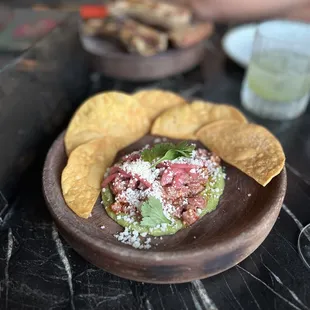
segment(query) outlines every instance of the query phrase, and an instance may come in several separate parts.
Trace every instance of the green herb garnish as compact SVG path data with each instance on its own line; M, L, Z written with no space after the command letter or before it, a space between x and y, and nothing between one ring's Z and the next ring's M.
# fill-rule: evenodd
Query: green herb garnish
M162 205L159 199L158 199L154 197L149 197L149 199L142 204L141 209L141 213L143 218L140 224L143 226L155 227L159 224L161 224L165 223L170 224L170 220L166 218L163 212Z
M169 143L162 143L154 145L151 149L146 149L141 153L143 161L152 162L157 159L159 159L150 167L154 167L159 163L166 160L172 160L181 157L191 157L192 153L195 148L195 145L189 144L188 142L184 141L177 144Z

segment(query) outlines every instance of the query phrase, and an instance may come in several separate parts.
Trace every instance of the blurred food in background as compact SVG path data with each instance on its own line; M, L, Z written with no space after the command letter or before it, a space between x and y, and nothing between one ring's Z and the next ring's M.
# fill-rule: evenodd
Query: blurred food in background
M161 2L154 0L119 0L109 3L105 6L98 6L88 5L82 6L80 11L82 19L82 31L84 35L98 37L112 42L119 45L129 53L138 54L144 56L152 56L165 51L171 48L176 49L189 47L194 45L209 37L213 31L213 24L209 22L201 22L196 20L192 12L189 8L175 3Z
M67 15L66 13L57 11L48 10L39 12L28 9L10 9L0 5L0 52L21 52L28 48L38 40L55 28Z

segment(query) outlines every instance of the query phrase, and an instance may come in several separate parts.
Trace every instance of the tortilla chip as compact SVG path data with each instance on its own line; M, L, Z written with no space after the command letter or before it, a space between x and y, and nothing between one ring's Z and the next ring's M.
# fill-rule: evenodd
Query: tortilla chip
M180 96L174 93L169 91L157 90L145 90L137 92L134 96L139 101L142 106L146 108L148 116L151 122L159 115L164 111L172 107L179 106L188 104L186 100Z
M131 96L118 92L104 92L96 95L90 98L84 103L79 108L74 115L68 127L65 137L65 143L67 154L69 154L77 147L92 140L107 137L115 137L122 142L122 148L143 137L150 130L150 122L147 116L146 108L141 107L138 101Z
M151 133L154 135L166 136L171 138L184 139L197 139L195 134L198 129L207 124L217 120L226 119L233 119L243 123L247 122L245 116L237 109L231 106L224 104L217 104L201 101L195 101L191 104L178 107L174 107L162 113L155 121L152 126Z
M68 206L79 216L84 218L88 218L100 193L101 185L106 169L112 164L119 147L114 139L102 138L104 139L95 140L91 141L76 148L71 154L68 160L68 162L62 173L61 182L62 190L64 198Z
M213 151L225 161L234 166L257 181L260 185L265 186L270 182L272 178L279 174L283 168L285 163L285 155L279 141L265 128L254 124L246 124L231 120L224 120L214 122L201 128L197 133L197 138L207 147Z
M215 104L210 102L200 101L194 101L192 102L193 110L199 115L201 122L205 125L214 121L223 120L234 120L238 121L242 123L247 123L247 120L243 113L236 108L230 105L224 104ZM205 108L205 105L211 105L211 108Z

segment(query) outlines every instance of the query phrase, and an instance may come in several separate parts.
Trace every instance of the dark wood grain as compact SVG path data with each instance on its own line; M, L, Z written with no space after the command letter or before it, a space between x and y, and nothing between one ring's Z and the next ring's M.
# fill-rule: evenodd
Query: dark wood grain
M113 235L123 229L108 217L98 198L90 219L82 219L75 215L66 205L61 192L60 177L67 160L64 148L63 133L55 142L48 153L43 174L43 190L48 207L61 233L77 252L93 264L119 276L139 281L154 283L171 283L184 282L195 279L208 277L232 267L252 253L264 240L273 226L280 211L286 190L286 174L285 170L264 188L238 170L226 164L227 179L224 192L217 210L205 216L191 227L183 230L172 236L167 236L154 241L151 250L137 250L127 245L120 243ZM144 145L153 141L154 137L146 136L124 151L139 149ZM103 224L106 228L100 229Z

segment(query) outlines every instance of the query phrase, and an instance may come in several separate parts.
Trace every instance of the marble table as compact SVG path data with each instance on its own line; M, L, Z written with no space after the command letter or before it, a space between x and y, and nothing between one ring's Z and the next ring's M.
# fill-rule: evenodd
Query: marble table
M303 263L297 251L298 233L310 220L310 109L304 115L296 120L285 122L264 121L247 114L250 119L267 127L281 140L287 156L288 188L284 204L278 219L269 236L255 252L237 266L223 273L210 278L177 285L154 285L125 280L97 268L84 260L61 237L48 212L42 196L41 183L42 166L48 145L38 147L39 155L35 163L23 177L12 201L1 215L0 230L0 309L107 309L186 310L247 309L251 310L286 309L310 309L310 271ZM212 101L227 102L240 107L239 91L244 72L231 62L227 60L220 47L220 36L216 35L206 46L206 52L204 60L199 67L185 74L151 83L130 83L103 78L96 74L92 75L92 92L109 89L129 91L145 88L158 87L175 91L186 97L197 97ZM0 204L6 204L4 197L0 197Z

